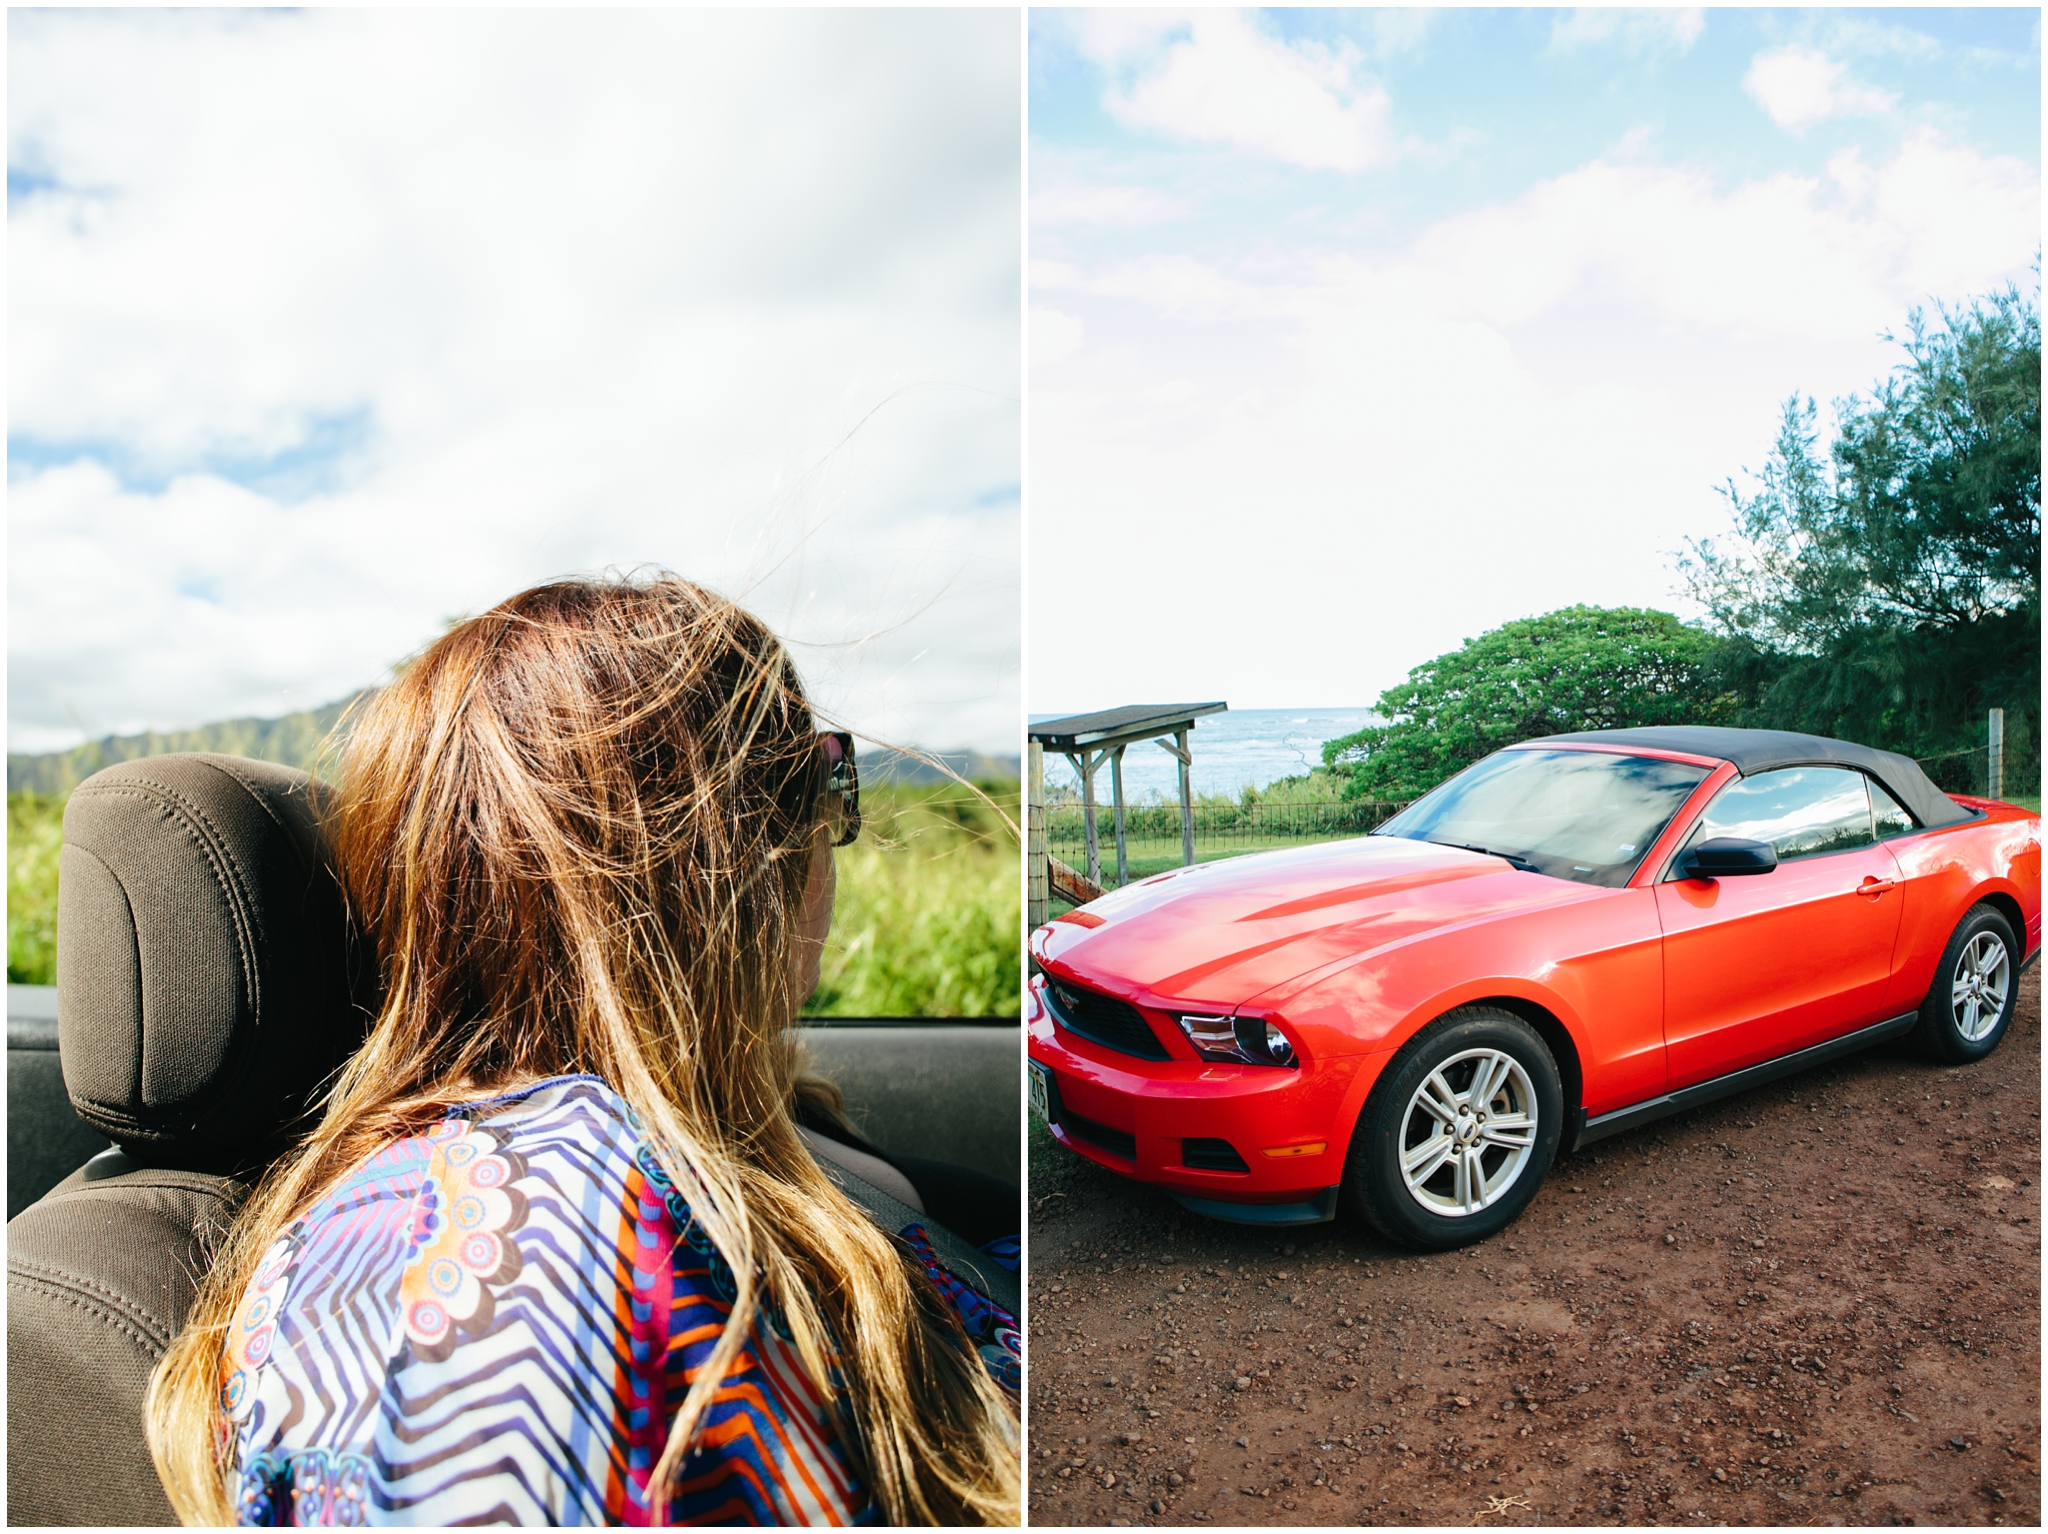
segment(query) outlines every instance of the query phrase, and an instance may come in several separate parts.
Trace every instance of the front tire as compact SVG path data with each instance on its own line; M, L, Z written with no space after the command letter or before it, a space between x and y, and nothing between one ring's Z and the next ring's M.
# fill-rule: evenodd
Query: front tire
M2010 1023L2017 999L2018 947L2006 918L1990 903L1980 903L1967 912L1944 951L1929 992L1922 1005L1913 1038L1924 1054L1944 1063L1970 1063L1988 1056L2002 1039Z
M1518 1016L1489 1006L1454 1009L1427 1026L1388 1064L1367 1101L1347 1156L1344 1197L1352 1210L1397 1244L1441 1252L1488 1238L1513 1221L1533 1198L1556 1154L1564 1119L1560 1075L1550 1050L1535 1029Z

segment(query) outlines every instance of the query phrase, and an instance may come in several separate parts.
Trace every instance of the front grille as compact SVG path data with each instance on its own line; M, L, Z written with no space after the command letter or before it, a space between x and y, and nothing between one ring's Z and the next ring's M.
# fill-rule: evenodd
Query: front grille
M1049 976L1045 991L1046 1002L1056 1022L1070 1031L1110 1049L1143 1059L1163 1061L1171 1058L1139 1011L1127 1002Z
M1249 1168L1239 1153L1228 1141L1214 1138L1185 1138L1183 1142L1183 1165L1190 1168L1248 1174Z
M1062 1109L1060 1127L1068 1134L1122 1159L1135 1163L1135 1139L1133 1135L1095 1122L1075 1114L1069 1109Z

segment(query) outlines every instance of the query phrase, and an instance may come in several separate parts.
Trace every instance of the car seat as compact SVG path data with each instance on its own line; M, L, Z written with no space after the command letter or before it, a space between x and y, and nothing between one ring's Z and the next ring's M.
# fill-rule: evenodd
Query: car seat
M307 774L269 763L192 753L124 763L95 774L75 791L65 811L58 918L59 1051L66 1090L79 1118L114 1142L8 1223L8 1523L13 1524L174 1524L145 1443L141 1405L149 1376L182 1325L208 1252L263 1167L294 1139L321 1085L362 1041L367 1013L352 1003L347 932L339 890L328 870Z
M13 1218L109 1144L107 1138L79 1119L68 1099L61 1075L55 986L9 985L7 989L7 1089L6 1134L7 1219Z

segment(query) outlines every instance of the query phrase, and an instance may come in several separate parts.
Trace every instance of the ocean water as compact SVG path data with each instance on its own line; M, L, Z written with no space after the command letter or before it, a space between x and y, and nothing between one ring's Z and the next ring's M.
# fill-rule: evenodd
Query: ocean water
M1377 719L1366 706L1349 708L1244 709L1199 718L1190 736L1194 792L1235 796L1247 785L1262 789L1279 778L1303 774L1320 763L1323 742L1351 733ZM1127 803L1156 796L1172 799L1178 796L1177 762L1170 754L1146 741L1129 745L1124 756L1124 780ZM1065 783L1078 792L1079 777L1066 757L1049 752L1046 759L1047 787ZM1106 763L1096 776L1098 802L1110 803L1110 774ZM1031 714L1032 724L1062 714Z

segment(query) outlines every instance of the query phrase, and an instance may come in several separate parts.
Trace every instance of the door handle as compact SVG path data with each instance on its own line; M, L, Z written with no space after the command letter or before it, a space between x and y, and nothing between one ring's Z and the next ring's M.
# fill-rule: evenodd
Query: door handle
M1892 879L1881 879L1868 875L1859 886L1856 892L1861 895L1873 897L1893 888L1896 882Z

